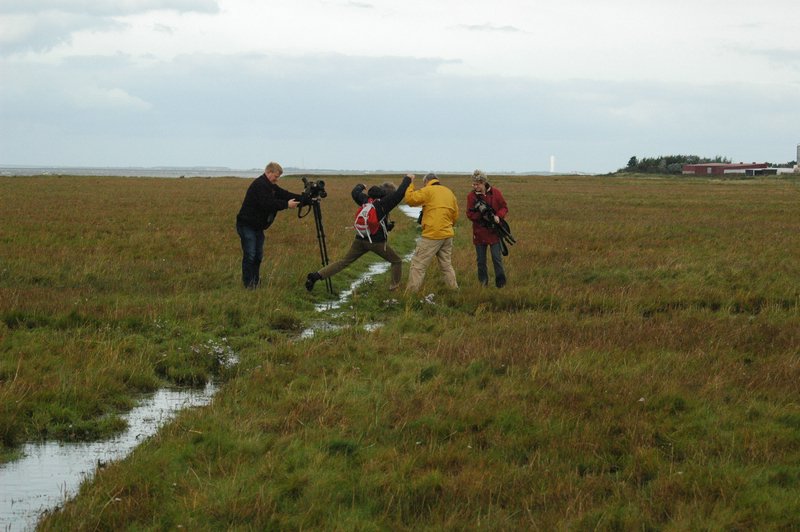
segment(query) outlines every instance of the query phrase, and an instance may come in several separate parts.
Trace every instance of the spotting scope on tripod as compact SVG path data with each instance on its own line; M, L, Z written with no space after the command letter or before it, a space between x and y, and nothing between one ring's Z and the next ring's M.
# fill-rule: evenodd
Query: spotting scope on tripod
M327 194L324 180L310 181L304 176L302 179L304 185L304 189L298 210L298 218L305 217L309 212L313 211L317 238L319 244L322 266L327 266L329 262L321 211L320 204L320 199L325 198ZM328 277L325 281L328 292L333 294L332 281Z

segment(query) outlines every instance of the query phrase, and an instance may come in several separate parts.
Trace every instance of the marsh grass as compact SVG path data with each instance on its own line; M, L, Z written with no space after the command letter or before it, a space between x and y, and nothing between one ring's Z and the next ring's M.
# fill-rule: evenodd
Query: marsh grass
M713 182L704 180L498 177L495 183L510 200L512 229L518 240L506 261L510 284L502 290L478 286L468 224L459 222L454 261L461 289L448 292L432 267L421 294L404 296L388 292L383 278L357 291L345 312L353 324L380 319L385 325L369 335L354 326L300 341L296 333L317 314L312 305L329 297L320 290L307 295L301 282L320 262L312 224L281 215L269 231L265 286L253 293L238 288L239 249L232 223L248 181L49 178L3 180L0 352L3 445L38 436L79 437L58 432L60 411L78 403L74 417L99 425L111 411L125 410L137 392L165 382L197 382L217 375L226 381L211 406L185 412L120 463L111 464L81 489L79 496L42 522L42 529L223 529L791 529L800 526L800 288L800 190L790 181ZM348 193L358 177L329 178L324 215L330 254L335 260L350 244L353 209ZM403 250L412 248L417 227L404 220L393 237ZM234 370L218 366L214 346L229 346L241 359ZM469 189L466 178L444 177L462 201ZM333 282L340 288L367 266L360 264ZM34 223L34 213L51 211L52 224Z

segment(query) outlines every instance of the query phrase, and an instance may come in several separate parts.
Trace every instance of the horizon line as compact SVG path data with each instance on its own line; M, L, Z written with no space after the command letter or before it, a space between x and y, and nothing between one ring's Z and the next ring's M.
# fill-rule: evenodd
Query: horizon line
M126 166L68 165L9 164L0 163L0 170L65 170L69 171L82 170L102 170L127 171L131 170L144 171L169 171L174 172L184 170L195 172L209 172L222 173L226 172L245 173L263 172L262 168L258 167L248 168L236 168L214 165L203 165L181 166L177 165L133 166ZM421 174L428 173L430 170L362 169L307 168L291 166L284 166L284 175L292 175L305 173L364 174L399 174L412 173ZM564 172L541 170L528 170L524 171L510 170L491 170L485 172L497 175L537 175L596 174L592 172L571 171ZM443 175L452 174L470 174L472 170L439 170L435 172Z

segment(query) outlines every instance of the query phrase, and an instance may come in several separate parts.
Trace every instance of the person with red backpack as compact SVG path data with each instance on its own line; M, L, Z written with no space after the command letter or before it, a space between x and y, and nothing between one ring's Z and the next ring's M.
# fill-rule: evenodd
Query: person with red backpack
M340 260L330 264L315 272L308 273L305 284L307 290L312 291L316 282L331 277L351 264L368 252L373 252L390 263L391 275L390 290L394 290L400 285L402 273L402 259L388 244L388 233L393 227L394 223L389 220L389 212L402 201L406 191L413 179L413 175L405 175L399 188L395 188L394 184L387 182L382 185L370 187L368 191L366 185L360 184L353 189L351 195L355 203L359 205L354 221L355 237L347 254Z

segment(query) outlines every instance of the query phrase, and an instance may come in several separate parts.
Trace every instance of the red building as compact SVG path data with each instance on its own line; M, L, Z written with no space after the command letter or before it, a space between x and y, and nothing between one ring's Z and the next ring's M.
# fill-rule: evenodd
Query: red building
M770 166L766 163L702 163L698 164L687 164L682 166L682 174L692 174L701 176L714 175L723 175L729 173L739 173L743 174L750 170L764 169Z

